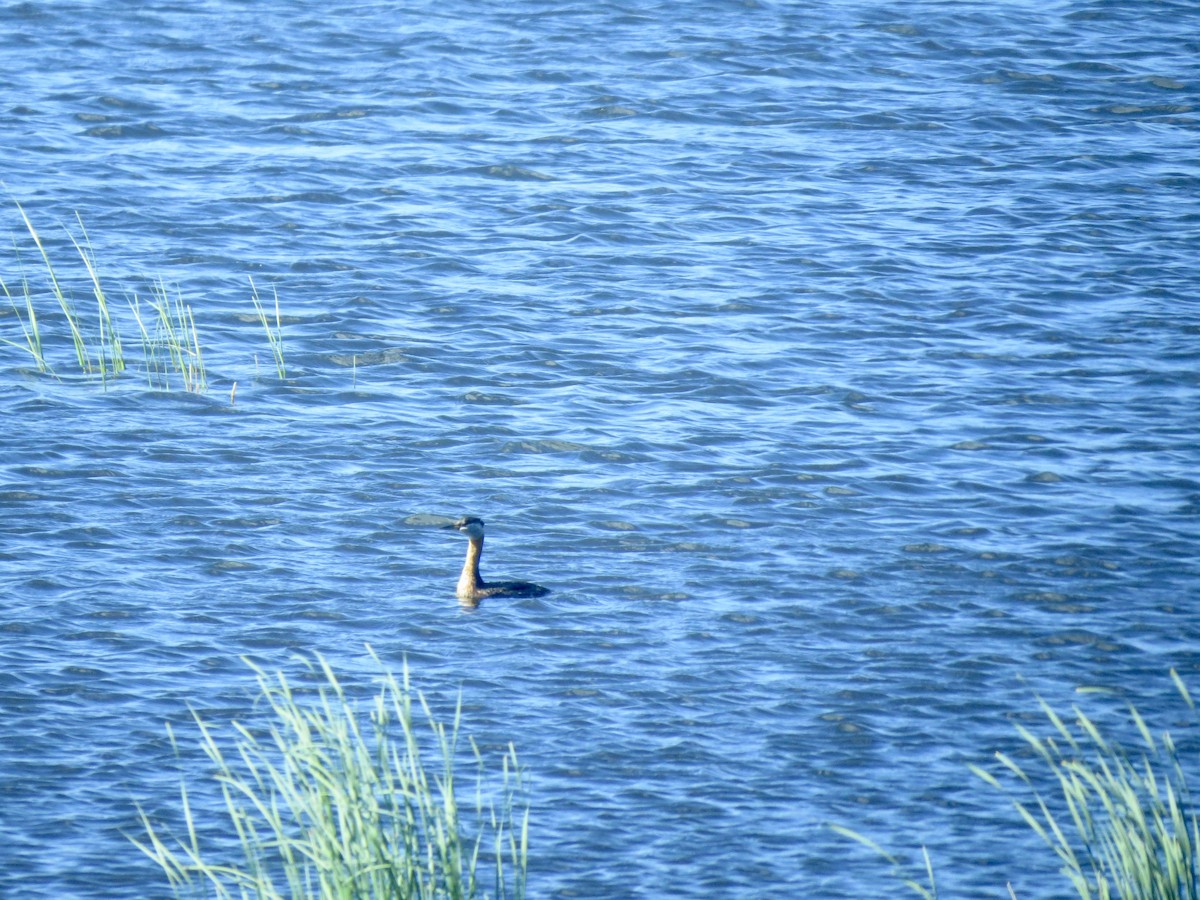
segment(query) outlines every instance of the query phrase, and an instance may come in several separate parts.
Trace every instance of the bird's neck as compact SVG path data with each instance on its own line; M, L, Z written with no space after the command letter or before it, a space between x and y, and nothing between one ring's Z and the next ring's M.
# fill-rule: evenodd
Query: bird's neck
M483 586L483 581L480 575L479 568L480 559L482 552L483 538L473 539L469 539L464 565L458 584L458 591L460 595Z

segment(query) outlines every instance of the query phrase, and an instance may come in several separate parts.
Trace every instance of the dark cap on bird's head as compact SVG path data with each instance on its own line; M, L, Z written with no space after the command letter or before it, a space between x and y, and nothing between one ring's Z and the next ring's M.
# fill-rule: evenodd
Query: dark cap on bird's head
M475 516L463 516L455 522L453 527L469 537L482 537L484 530L484 523L482 519Z

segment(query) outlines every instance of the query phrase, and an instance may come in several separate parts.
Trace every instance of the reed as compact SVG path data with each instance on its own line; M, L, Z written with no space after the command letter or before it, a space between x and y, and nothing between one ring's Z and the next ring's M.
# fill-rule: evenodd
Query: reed
M149 327L143 317L140 299L135 294L129 303L139 334L142 348L147 385L150 389L169 389L169 369L164 354L160 329L161 309L152 302L148 304L157 317L151 320L153 330Z
M995 756L1005 770L1016 776L1034 799L1012 801L1021 818L1053 849L1063 865L1061 870L1082 900L1200 900L1200 816L1193 802L1174 739L1166 730L1156 737L1133 704L1127 709L1143 744L1134 752L1105 737L1098 725L1077 706L1072 707L1073 722L1069 724L1043 700L1038 702L1053 732L1041 738L1019 724L1016 729L1029 748L1032 759L1048 768L1061 798L1048 801L1025 768L1010 756L998 751ZM928 887L901 875L904 885L927 900L936 900L937 890L928 853L924 853ZM872 840L851 829L832 824L832 829L869 847L899 868L901 862ZM1171 678L1190 711L1196 707L1182 679L1171 669ZM994 789L1006 789L994 775L973 764L969 769ZM1014 900L1017 895L1010 884L1007 891Z
M36 229L22 207L17 203L17 209L43 261L50 283L51 290L66 319L70 331L79 368L84 374L92 373L92 366L81 330L78 316L71 300L62 288L49 255ZM31 295L27 288L26 293L27 298Z
M95 305L95 327L88 327L65 286L37 229L19 203L18 210L43 263L49 289L65 319L80 372L89 376L99 375L106 390L110 381L126 371L128 364L122 333L99 273L94 251L82 219L77 215L80 238L67 234L80 258ZM203 392L207 387L207 373L192 309L177 294L173 297L162 280L151 285L150 313L145 316L136 294L129 302L143 350L147 383L151 388L170 390L172 374L178 374L186 391ZM22 333L23 342L0 338L1 342L30 352L42 373L56 374L46 357L41 320L29 277L21 274L21 304L7 284L0 280L0 285L15 314Z
M151 305L156 309L163 332L166 336L165 344L168 356L176 372L180 375L185 391L203 394L207 389L207 375L197 329L191 307L184 304L180 295L176 292L173 306L165 284L160 280L153 289L159 299Z
M252 291L252 300L259 319L264 328L271 348L277 374L280 380L286 379L286 367L284 357L281 317L278 295L274 290L275 327L273 331L254 282L251 278L250 283Z
M109 373L114 377L125 370L125 362L119 330L114 325L109 309L106 295L100 281L90 241L81 218L77 215L77 220L84 239L83 245L72 235L71 240L83 262L90 281L97 306L99 351L98 356L98 369L106 386Z
M1072 728L1045 701L1038 701L1054 732L1041 738L1018 724L1017 729L1036 759L1052 770L1061 797L1060 812L1055 813L1020 763L999 751L995 758L1033 793L1033 803L1013 801L1020 816L1058 854L1064 872L1082 900L1118 898L1125 900L1197 900L1200 896L1200 822L1173 737L1166 730L1156 738L1134 705L1127 710L1140 735L1142 746L1134 753L1106 738L1094 721L1076 706ZM1194 713L1196 707L1180 676L1172 669L1171 676L1184 701ZM999 781L985 770L972 765L975 774L995 788L1003 789Z
M831 824L829 827L838 834L856 841L867 847L889 862L904 885L926 900L936 900L938 894L931 859L925 846L922 850L929 887L925 886L911 877L906 877L901 873L904 865L898 857L888 852L876 842L857 831L838 824Z
M160 279L151 286L151 293L147 303L150 311L149 324L143 314L140 300L136 295L129 303L140 335L148 384L152 389L169 390L171 373L179 374L186 391L200 393L207 389L207 377L203 356L191 307L185 304L177 292L173 298L165 283Z
M481 753L470 743L478 766L473 813L462 813L455 769L461 719L461 700L449 727L436 720L423 696L411 689L407 665L400 680L385 671L378 694L365 717L356 709L326 661L319 656L308 667L322 680L315 692L297 692L282 673L271 675L252 664L269 721L253 727L235 722L232 751L217 736L216 729L194 714L204 751L212 764L230 826L220 833L235 835L241 853L202 848L198 816L185 782L180 788L187 835L179 839L163 834L144 811L139 810L146 837L133 843L160 866L177 896L213 895L219 898L471 898L487 896L483 882L491 881L491 897L524 898L528 835L528 809L519 818L513 806L522 782L514 748L504 756L498 806L484 785ZM427 722L432 754L423 747L413 706ZM490 879L480 870L485 852L493 858Z
M69 282L60 276L41 236L20 203L15 204L43 264L46 280L45 291L53 297L69 332L78 370L86 376L99 375L106 391L110 381L124 373L131 363L127 356L121 328L100 275L92 245L81 217L76 215L80 237L67 233L80 258L95 307L95 321L83 318L66 286ZM129 302L143 354L146 383L151 389L170 390L174 374L179 376L185 391L201 393L207 390L208 382L204 358L192 309L160 279L152 283L145 306L135 293ZM46 355L44 339L43 317L39 312L30 278L22 272L18 291L0 279L0 288L8 300L20 328L20 341L0 337L0 342L29 353L42 373L56 374ZM274 291L274 324L251 279L252 298L257 316L267 334L278 378L287 378L279 296Z
M13 294L6 283L0 278L0 286L8 300L21 329L24 340L24 344L0 337L0 342L28 351L33 357L40 372L54 374L44 356L38 318L27 279L22 277L22 290L25 311L24 316Z

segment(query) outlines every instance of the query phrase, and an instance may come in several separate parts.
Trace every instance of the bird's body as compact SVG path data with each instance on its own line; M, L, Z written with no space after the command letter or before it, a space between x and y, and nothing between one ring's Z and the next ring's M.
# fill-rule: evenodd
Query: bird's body
M466 516L455 522L453 527L468 538L468 547L465 561L457 586L456 593L460 601L474 605L483 599L491 597L538 597L549 593L549 589L530 582L520 581L505 581L485 582L480 573L480 560L482 553L484 537L484 522L475 516Z

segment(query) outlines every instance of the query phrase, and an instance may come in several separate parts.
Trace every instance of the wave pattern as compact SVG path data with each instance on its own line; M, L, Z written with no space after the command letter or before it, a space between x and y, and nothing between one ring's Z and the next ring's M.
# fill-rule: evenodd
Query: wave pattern
M133 798L170 817L177 773L161 721L184 721L188 703L226 720L248 707L241 653L273 666L319 650L338 668L367 672L365 641L396 666L407 656L420 687L445 709L463 685L466 727L489 753L514 740L533 777L531 889L536 896L856 897L893 894L895 881L824 825L848 823L893 848L929 846L944 893L1046 895L1059 883L1055 863L998 798L980 794L965 766L1015 744L1008 718L1083 685L1117 689L1151 717L1167 710L1166 669L1194 678L1200 663L1198 418L1200 175L1197 153L1200 16L1192 3L1157 2L1155 12L1090 0L1036 4L842 3L543 4L255 3L0 3L0 143L6 188L37 224L77 298L89 293L62 229L79 212L114 295L161 275L193 306L211 383L204 396L35 374L16 348L0 346L0 546L3 745L0 749L0 892L30 897L143 897L160 884L121 836L136 829ZM467 511L489 520L487 570L554 585L552 596L460 612L452 597L461 544L420 522ZM250 299L249 278L280 295L289 377L277 381ZM11 290L37 259L27 247L0 268ZM17 316L0 308L0 336L19 341ZM70 352L47 314L48 353ZM16 208L2 215L22 244Z

